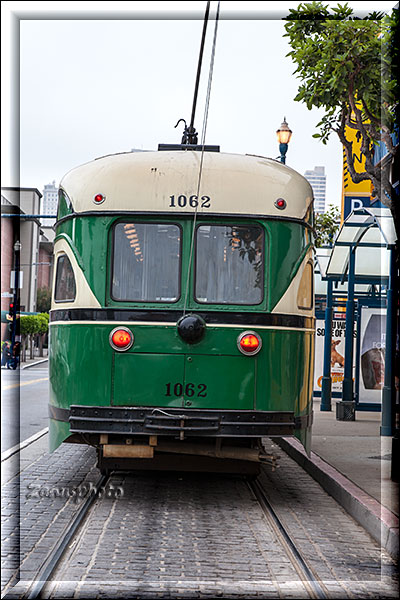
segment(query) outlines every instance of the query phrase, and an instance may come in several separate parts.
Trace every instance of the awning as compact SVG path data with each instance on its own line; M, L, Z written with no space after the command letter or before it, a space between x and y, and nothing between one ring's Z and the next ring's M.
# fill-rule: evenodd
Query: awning
M390 249L395 246L396 235L391 211L387 208L361 208L352 212L343 224L333 247L325 272L325 278L344 282L347 274L350 249L355 248L355 283L384 283L389 279L390 259Z
M314 283L315 295L323 296L327 294L327 279L326 275L328 266L332 251L332 248L326 248L322 247L315 250L314 274L315 278ZM342 292L346 297L348 288L347 280L342 283L340 280L335 280L334 282L333 293L340 295ZM355 294L358 296L364 296L371 293L372 284L355 284Z

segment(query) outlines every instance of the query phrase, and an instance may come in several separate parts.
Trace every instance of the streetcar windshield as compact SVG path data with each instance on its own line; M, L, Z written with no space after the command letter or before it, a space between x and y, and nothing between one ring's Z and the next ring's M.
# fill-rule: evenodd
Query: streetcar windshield
M239 304L253 305L261 303L263 299L264 247L264 236L262 228L256 225L241 226L209 225L202 225L197 228L196 261L196 273L195 294L197 302L206 303Z
M176 302L180 295L180 266L181 244L181 231L179 226L170 224L130 223L118 223L114 230L112 285L112 299L123 301L156 302Z

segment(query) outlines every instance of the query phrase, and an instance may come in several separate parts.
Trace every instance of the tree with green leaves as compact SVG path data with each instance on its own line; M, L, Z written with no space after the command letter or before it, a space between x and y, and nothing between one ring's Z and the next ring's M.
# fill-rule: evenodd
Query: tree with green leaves
M30 345L30 358L33 359L33 337L37 330L37 321L34 315L21 315L19 320L20 324L20 331L22 338L22 353L21 360L24 361L26 354L26 347L28 341Z
M37 324L36 329L37 329L36 333L38 334L39 348L39 356L43 358L43 347L44 339L49 329L49 313L41 313L36 316Z
M400 210L392 185L390 174L390 160L382 165L374 165L374 150L378 143L384 143L389 154L393 160L399 148L393 142L398 101L399 84L392 72L398 49L398 8L393 9L390 13L372 12L362 19L355 16L352 9L346 4L331 8L319 1L300 3L297 9L290 9L285 28L291 49L289 55L297 67L295 73L301 81L295 101L305 102L308 109L316 108L324 109L325 113L317 126L319 130L314 136L326 144L332 131L337 134L344 148L351 178L356 183L371 179L377 199L390 208L398 227ZM365 172L358 173L355 168L355 155L352 142L346 138L346 128L355 129L361 144L361 151L365 158Z
M46 313L50 311L51 305L51 289L48 287L40 287L37 291L37 295L36 308L39 313Z
M30 359L34 358L33 344L36 335L39 335L39 344L40 356L43 356L43 339L46 333L48 333L49 323L49 315L46 313L41 313L37 315L21 315L20 320L20 332L22 336L22 347L23 353L22 360L25 361L26 348L27 342L29 342L30 348Z
M315 230L315 247L328 246L332 246L338 232L340 225L340 212L337 206L329 205L328 210L323 213L317 214L315 216L314 228Z

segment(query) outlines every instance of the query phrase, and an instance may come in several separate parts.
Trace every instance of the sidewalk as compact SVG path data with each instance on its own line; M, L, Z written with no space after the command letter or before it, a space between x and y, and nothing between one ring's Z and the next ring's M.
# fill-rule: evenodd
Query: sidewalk
M30 358L23 362L19 364L17 370L24 369L43 363L44 364L48 362L48 356L38 357L40 356L36 356L32 359L30 359ZM3 366L2 365L1 369L7 369L7 367Z
M38 357L40 356L36 356L32 359L30 359L30 358L25 361L21 363L20 367L21 369L25 369L42 363L44 364L48 362L48 356Z
M338 501L388 552L394 556L398 553L399 518L399 485L391 480L391 449L392 437L380 437L381 413L358 411L355 421L336 421L336 401L332 399L332 412L320 412L320 399L315 399L314 404L314 416L311 458L307 456L302 446L295 438L279 439L279 445L320 483L322 487Z

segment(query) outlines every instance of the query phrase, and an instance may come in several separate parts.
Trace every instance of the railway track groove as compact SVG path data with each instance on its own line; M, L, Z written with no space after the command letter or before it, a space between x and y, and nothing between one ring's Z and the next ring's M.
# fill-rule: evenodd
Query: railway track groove
M91 507L97 498L100 490L104 488L110 476L102 475L95 485L95 492L88 495L86 499L54 548L50 552L39 571L36 578L24 596L28 600L39 598L41 593L57 566L63 554L86 517Z
M382 573L382 580L377 570L383 563L378 558L379 550L358 525L347 518L340 507L301 472L298 466L282 457L280 468L272 472L264 467L257 481L251 483L243 476L232 476L165 473L113 473L109 479L99 478L97 469L91 470L85 481L92 481L92 489L121 490L119 495L104 493L94 505L86 502L86 496L79 496L79 505L75 507L74 518L70 511L60 527L54 527L45 534L22 566L24 575L19 584L9 591L8 598L62 598L131 597L198 598L204 596L241 599L261 597L276 598L392 598L392 573ZM47 507L48 498L34 501L34 516ZM74 481L58 470L58 482ZM322 525L321 506L327 521ZM343 526L343 518L347 521L342 533L338 526ZM50 468L45 476L51 481Z
M309 593L311 598L316 598L322 600L329 598L329 594L307 563L280 519L274 510L264 490L258 481L246 480L247 485L251 493L255 496L261 507L268 521L272 527L285 550L299 576Z

